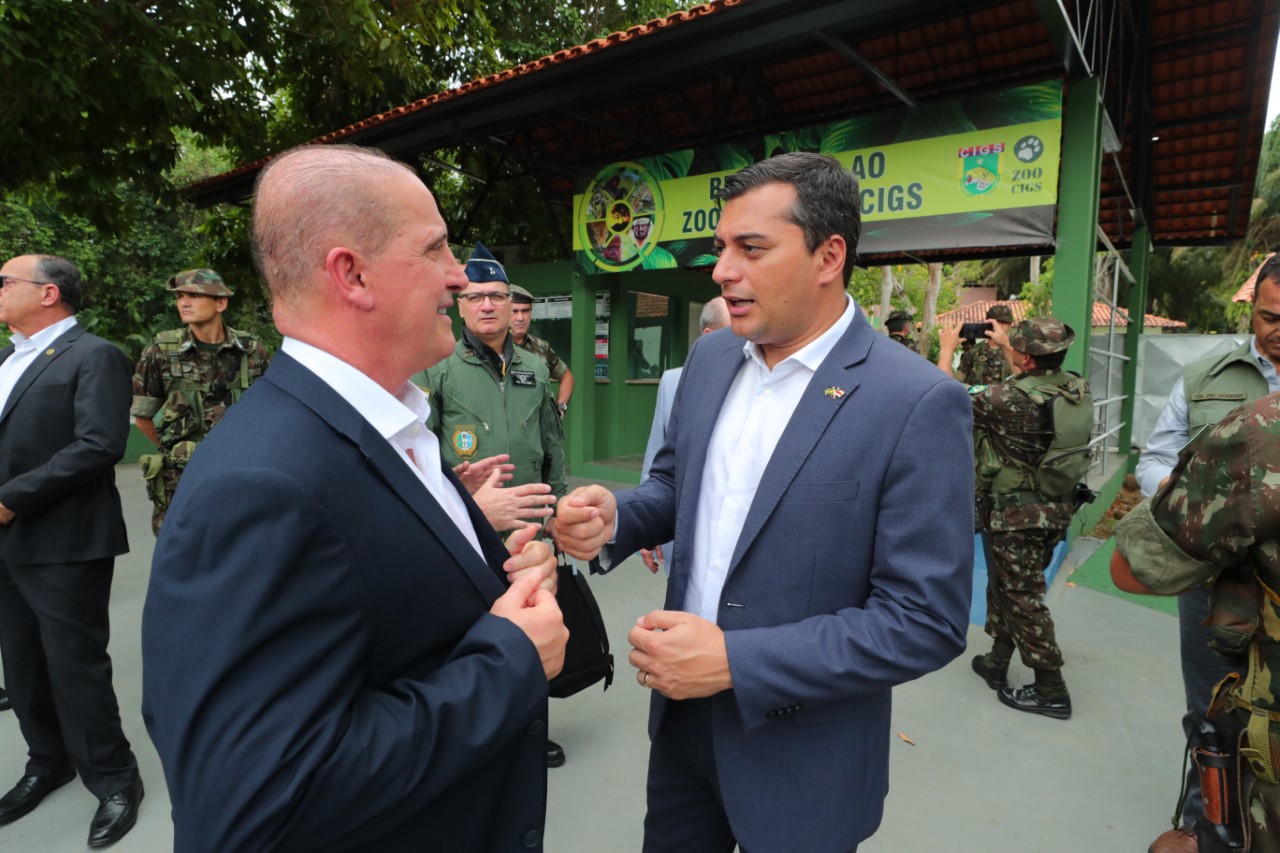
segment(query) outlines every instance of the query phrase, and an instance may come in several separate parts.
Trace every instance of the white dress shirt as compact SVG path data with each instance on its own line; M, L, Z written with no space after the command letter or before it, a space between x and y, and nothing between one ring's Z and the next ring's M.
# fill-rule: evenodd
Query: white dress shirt
M418 387L407 381L395 397L362 372L329 353L296 339L285 337L281 349L320 378L362 415L394 449L479 554L483 556L476 532L460 494L443 473L438 438L424 425L431 411L429 400Z
M11 340L15 348L15 352L0 365L0 412L4 411L14 388L21 377L36 359L39 353L45 350L58 338L76 325L76 317L72 315L46 327L28 338L20 332L14 331Z
M712 435L705 462L691 553L690 575L683 609L717 623L719 602L731 560L764 471L803 394L822 393L822 389L808 389L811 378L854 319L854 301L849 297L843 314L825 333L769 370L759 346L746 341L743 350L746 363L739 370L727 394Z
M1170 475L1177 463L1179 452L1190 441L1189 428L1189 412L1183 377L1179 376L1172 388L1166 404L1148 440L1135 470L1135 477L1144 496L1149 497L1155 494L1161 480ZM1251 337L1250 344L1251 353L1267 385L1269 393L1280 391L1280 377L1274 364L1257 350L1256 338Z

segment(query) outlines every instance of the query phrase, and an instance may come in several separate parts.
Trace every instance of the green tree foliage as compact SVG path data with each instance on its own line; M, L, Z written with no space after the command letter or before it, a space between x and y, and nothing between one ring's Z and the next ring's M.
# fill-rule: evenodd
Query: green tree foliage
M1151 254L1148 269L1149 312L1185 322L1191 332L1229 332L1233 327L1226 310L1230 298L1240 283L1224 279L1223 267L1226 250L1220 247L1195 247L1191 248L1158 248Z
M496 0L483 4L430 0L191 0L161 4L0 0L0 158L0 253L53 252L78 263L89 287L83 322L135 355L152 332L178 323L164 280L178 270L204 265L218 270L236 291L229 320L272 341L277 337L249 255L249 210L231 205L196 212L176 191L185 185L412 100L691 5L661 0L571 3L560 0ZM535 258L563 256L553 225L562 221L566 240L570 212L548 207L537 184L527 178L495 182L473 222L471 239L531 246ZM449 223L455 227L474 209L483 185L448 170L427 171ZM477 174L493 163L491 151L440 152L437 158Z

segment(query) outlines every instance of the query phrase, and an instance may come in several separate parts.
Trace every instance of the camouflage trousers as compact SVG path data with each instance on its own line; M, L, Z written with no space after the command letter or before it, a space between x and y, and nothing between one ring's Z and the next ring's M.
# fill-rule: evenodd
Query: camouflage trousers
M1280 853L1280 785L1271 785L1254 780L1250 788L1247 808L1244 818L1246 822L1249 842L1245 848L1246 853Z
M167 511L167 507L171 505L182 471L180 470L166 467L160 475L163 481L165 498L163 506L153 503L152 527L154 536L158 536Z
M1031 529L1027 530L983 533L984 540L989 536L986 633L995 640L1013 643L1019 651L1023 664L1032 669L1055 670L1063 668L1063 657L1056 642L1053 618L1044 603L1046 584L1044 572L1052 557L1054 548L1063 535L1060 530Z

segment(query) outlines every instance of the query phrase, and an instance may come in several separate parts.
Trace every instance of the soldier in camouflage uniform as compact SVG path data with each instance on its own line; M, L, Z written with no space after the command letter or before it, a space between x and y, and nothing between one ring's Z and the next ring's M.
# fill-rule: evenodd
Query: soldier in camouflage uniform
M956 348L961 344L959 323L944 325L939 330L940 351L937 365L967 385L991 385L1001 382L1010 375L1008 363L998 342L1001 331L1006 336L1013 323L1012 310L1006 305L993 305L986 311L986 319L995 324L996 328L992 333L997 336L996 340L988 338L974 342L962 353L959 364L953 372L951 368Z
M911 315L901 311L896 311L891 313L884 323L888 337L914 350L915 344L911 329Z
M1251 853L1280 853L1280 617L1280 494L1280 393L1274 393L1234 410L1184 449L1166 485L1116 524L1117 548L1111 566L1112 579L1123 590L1135 593L1171 595L1208 583L1213 601L1209 623L1216 648L1241 675L1227 678L1218 689L1208 715L1219 744L1228 755L1225 776L1231 792L1220 815L1208 802L1196 828L1201 853L1222 849L1224 835L1232 837ZM1207 744L1201 740L1195 753L1199 764Z
M141 456L140 461L153 507L152 529L157 536L181 475L196 446L223 415L225 411L266 369L269 355L253 335L224 326L221 316L233 292L214 270L198 269L178 273L168 281L168 288L176 294L177 307L187 327L159 333L143 351L133 377L134 402L131 411L140 430L159 447L160 453Z
M533 300L532 294L524 288L511 284L511 323L510 330L516 345L539 357L546 363L551 381L558 383L556 407L562 419L573 392L575 380L567 365L555 352L549 343L545 340L533 335L529 332Z
M1075 512L1070 496L1045 494L1036 472L1054 439L1053 408L1046 404L1046 389L1061 389L1079 404L1091 406L1087 385L1079 376L1061 370L1062 361L1075 336L1071 328L1053 318L1039 318L1018 323L1007 336L1006 356L1015 375L996 385L975 385L970 388L974 414L976 480L982 526L989 536L986 632L993 638L992 652L974 657L972 666L1004 704L1019 710L1065 720L1071 713L1071 700L1061 673L1064 658L1056 642L1053 619L1043 600L1047 588L1044 573ZM1016 646L1023 663L1035 672L1034 684L1011 689L1006 672Z

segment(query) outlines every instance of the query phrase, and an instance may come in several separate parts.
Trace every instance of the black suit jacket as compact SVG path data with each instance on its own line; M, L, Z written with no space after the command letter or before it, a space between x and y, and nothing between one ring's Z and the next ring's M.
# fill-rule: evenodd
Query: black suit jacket
M111 557L128 552L126 531L113 470L124 454L130 425L131 365L122 350L76 325L40 352L21 376L0 413L0 502L17 514L12 524L0 527L0 560L14 564L42 564L76 562ZM0 364L15 352L12 344L0 351Z
M162 761L172 800L176 848L181 851L332 850L540 850L544 818L547 682L535 647L514 624L487 611L506 586L501 569L506 550L468 497L464 499L488 559L481 559L385 438L317 376L283 352L202 443L189 466L158 540L143 620L144 718Z

